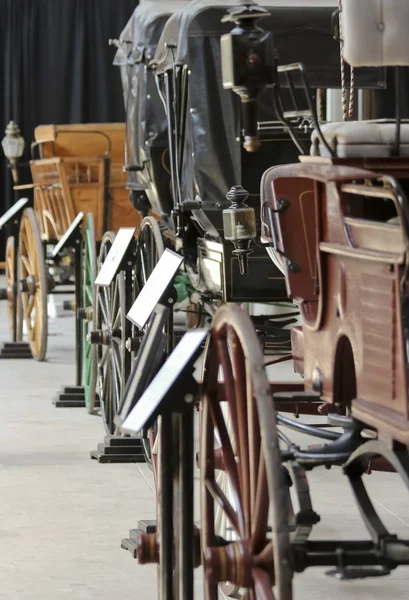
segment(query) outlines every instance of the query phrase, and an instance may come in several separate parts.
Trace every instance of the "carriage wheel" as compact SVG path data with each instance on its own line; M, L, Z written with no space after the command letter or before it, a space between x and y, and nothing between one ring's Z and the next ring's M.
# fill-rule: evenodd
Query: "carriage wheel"
M14 267L14 261L16 249L14 237L11 236L7 238L6 249L6 285L8 308L8 317L11 336L13 336L13 317L16 310L17 312L17 316L16 323L17 327L16 332L16 341L21 341L22 337L22 320L23 320L21 299L19 287L17 285L17 301L15 306L13 295L14 287L18 284L15 280Z
M123 272L120 272L109 287L99 286L96 291L96 329L90 333L90 340L97 345L97 386L105 428L109 434L113 434L116 428L114 420L118 410L125 382L124 369L126 348L125 347L126 306L125 295L125 280ZM100 267L106 258L115 238L115 234L108 232L104 235L101 245L98 262Z
M229 584L230 588L224 590L250 600L264 599L291 600L292 596L288 503L288 490L283 475L273 403L259 341L249 317L238 307L224 306L216 313L204 360L204 385L202 403L200 464L202 497L202 541L206 600L217 600L219 584ZM215 509L217 505L221 510L231 531L230 539L222 539L220 535L220 516ZM218 483L218 473L222 469L225 475L224 486L230 490L228 496ZM228 412L222 409L223 402L227 402ZM220 440L220 448L215 448L215 439ZM231 421L228 427L226 413Z
M97 360L96 346L87 340L88 333L96 328L95 299L95 286L94 284L97 274L96 240L95 235L94 218L92 213L88 213L86 217L85 244L84 242L83 267L82 307L84 310L83 333L83 375L85 399L86 408L89 413L93 412L95 406L96 390Z
M26 208L23 213L20 225L20 242L19 255L22 308L27 329L29 345L33 358L40 361L44 360L46 354L48 322L47 309L47 279L43 245L41 240L39 228L33 208Z
M151 217L145 217L142 222L138 240L137 255L137 267L136 274L138 291L143 288L157 263L164 252L164 245L160 229L157 221ZM148 431L142 431L142 446L146 463L153 469L152 458L152 450L155 446L155 442L157 434L157 423ZM140 343L144 339L141 336ZM157 452L155 447L154 452Z

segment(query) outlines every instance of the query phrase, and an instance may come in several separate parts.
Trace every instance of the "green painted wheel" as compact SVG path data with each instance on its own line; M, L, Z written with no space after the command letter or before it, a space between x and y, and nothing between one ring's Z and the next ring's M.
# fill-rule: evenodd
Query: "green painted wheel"
M88 213L86 217L86 227L84 241L83 264L82 308L85 309L85 317L83 321L83 377L86 409L89 413L93 412L95 406L96 392L96 364L97 358L95 345L88 342L87 337L89 332L96 328L95 321L95 288L94 283L97 273L96 241L95 236L94 218L92 213Z

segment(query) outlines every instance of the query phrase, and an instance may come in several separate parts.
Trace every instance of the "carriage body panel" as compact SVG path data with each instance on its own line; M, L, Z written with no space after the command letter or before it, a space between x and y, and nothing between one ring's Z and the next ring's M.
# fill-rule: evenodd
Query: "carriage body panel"
M290 166L281 178L279 168L273 168L265 176L262 210L264 215L263 229L266 239L272 239L271 220L265 218L269 208L277 208L277 199L286 194L291 207L272 214L277 241L273 245L283 251L287 286L290 295L299 306L303 317L303 327L292 332L294 369L304 376L306 391L320 391L323 401L342 405L352 403L352 415L401 443L409 443L407 360L402 284L406 259L407 241L402 225L396 221L392 190L369 184L379 176L373 171L366 171L342 160L305 158L301 164ZM310 193L311 219L307 222L300 213L300 198L307 189ZM396 173L402 165L402 160L391 159L388 171ZM288 258L299 263L300 270L296 272L288 270ZM383 173L383 161L371 161L372 168L378 166ZM314 256L314 269L305 259L306 249L309 257ZM308 276L314 273L313 286Z
M42 239L46 241L59 240L75 217L81 211L94 213L97 239L101 239L105 229L117 230L121 225L138 226L141 219L129 202L126 186L126 177L123 172L123 154L125 127L123 123L116 124L86 124L38 126L35 131L35 140L39 148L41 158L30 162L34 188L34 207L40 227Z

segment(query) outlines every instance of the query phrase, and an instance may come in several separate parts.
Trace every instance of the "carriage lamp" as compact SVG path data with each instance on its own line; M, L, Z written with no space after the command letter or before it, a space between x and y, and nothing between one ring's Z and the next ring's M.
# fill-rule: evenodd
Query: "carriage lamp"
M267 10L253 3L249 2L243 5L230 9L221 21L235 23L235 28L229 33L221 37L222 76L224 89L231 89L241 98L242 116L242 128L244 140L243 147L247 152L255 152L261 147L258 132L257 107L257 99L259 94L267 84L273 83L273 68L274 54L272 34L265 31L256 25L256 21L269 14Z
M239 268L242 275L248 273L248 258L252 251L250 248L251 241L256 238L256 223L255 212L253 208L248 206L245 201L250 194L240 185L231 188L225 197L233 203L230 208L223 210L223 224L224 236L227 241L231 241L235 247L232 254L238 258Z
M20 134L20 130L17 124L11 120L7 126L5 133L6 134L1 143L2 145L3 151L10 164L10 166L14 183L18 183L18 176L17 161L23 155L25 144L25 140Z

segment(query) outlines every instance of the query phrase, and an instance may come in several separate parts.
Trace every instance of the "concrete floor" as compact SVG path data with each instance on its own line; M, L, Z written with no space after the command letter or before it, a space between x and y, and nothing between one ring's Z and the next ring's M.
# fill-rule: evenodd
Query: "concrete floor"
M143 465L102 465L90 460L89 453L104 436L103 426L99 417L86 415L85 409L56 409L50 401L63 384L72 384L74 378L73 317L50 320L48 361L40 364L30 360L0 361L0 599L11 600L114 600L156 599L156 567L140 567L120 546L121 537L142 518L152 519L155 515L155 502L150 471ZM295 578L295 600L385 600L409 599L409 570L402 567L389 576L370 580L339 582L324 576L322 569L311 570ZM323 518L313 537L332 538L367 537L341 471L319 469L309 475L315 509ZM408 495L394 474L375 473L366 479L381 514L391 529L409 537ZM5 303L0 303L0 341L8 339ZM197 600L201 598L200 570L197 574Z

